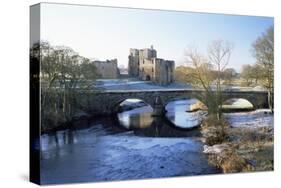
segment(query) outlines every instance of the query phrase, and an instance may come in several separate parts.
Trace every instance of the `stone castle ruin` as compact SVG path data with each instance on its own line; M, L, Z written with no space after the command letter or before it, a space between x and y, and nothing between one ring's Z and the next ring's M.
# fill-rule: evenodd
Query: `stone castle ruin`
M99 74L100 78L105 79L117 79L119 76L119 70L117 64L117 59L113 59L111 60L101 61L97 61L97 60L92 62L96 67Z
M137 77L142 80L152 81L158 84L165 85L167 85L173 82L174 82L174 76L175 62L170 60L166 60L159 58L157 58L157 52L151 45L151 48L139 49L130 49L130 52L128 66L128 73L130 77Z

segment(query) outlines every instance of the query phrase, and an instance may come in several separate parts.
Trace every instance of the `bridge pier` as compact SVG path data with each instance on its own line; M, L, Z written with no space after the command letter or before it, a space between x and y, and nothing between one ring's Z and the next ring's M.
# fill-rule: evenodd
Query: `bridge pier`
M163 104L162 100L160 96L157 96L154 101L153 106L153 111L152 116L161 117L159 116L164 116L166 112L165 107Z

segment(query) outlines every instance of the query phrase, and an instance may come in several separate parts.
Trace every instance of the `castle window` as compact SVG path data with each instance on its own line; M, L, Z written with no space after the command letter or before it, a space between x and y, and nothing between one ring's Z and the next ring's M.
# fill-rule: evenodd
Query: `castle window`
M153 66L152 68L152 72L154 72Z

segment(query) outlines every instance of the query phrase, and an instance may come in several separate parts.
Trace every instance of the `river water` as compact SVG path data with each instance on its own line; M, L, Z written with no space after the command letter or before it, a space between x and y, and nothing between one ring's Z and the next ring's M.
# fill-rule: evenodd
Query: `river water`
M51 184L96 181L137 179L182 176L197 175L219 173L219 171L209 165L206 157L202 152L202 143L200 140L200 132L196 128L200 123L205 113L201 111L187 113L188 106L197 100L180 100L169 103L166 107L166 118L151 117L152 108L148 106L144 106L120 113L115 117L104 117L96 118L85 122L76 122L75 127L70 130L58 131L54 133L45 134L41 136L41 180L43 184Z

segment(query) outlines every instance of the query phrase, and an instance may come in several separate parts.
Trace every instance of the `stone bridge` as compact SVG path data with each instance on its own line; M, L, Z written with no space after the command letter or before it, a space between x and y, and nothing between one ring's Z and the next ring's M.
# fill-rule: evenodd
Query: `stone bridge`
M113 114L117 112L118 107L120 103L127 99L139 99L143 101L149 105L155 110L156 107L159 108L159 105L155 104L156 100L160 98L162 102L161 108L165 109L165 106L171 101L178 99L188 99L195 98L201 101L200 97L205 91L198 89L172 89L158 90L153 90L109 90L98 92L88 90L79 92L78 103L80 104L80 108L90 113L105 115ZM247 100L253 105L254 109L263 108L268 108L267 91L259 91L247 90L249 91L241 90L223 90L222 95L223 101L234 98L242 98Z

